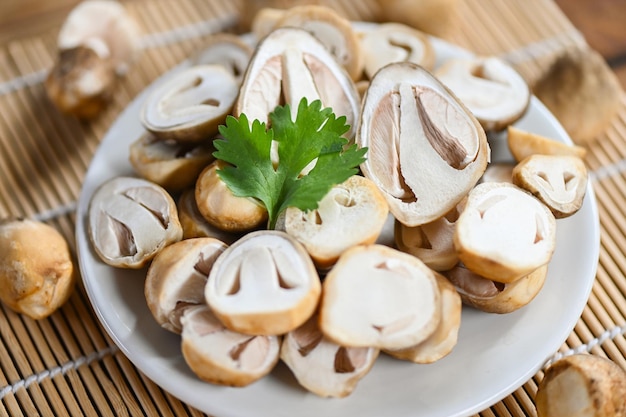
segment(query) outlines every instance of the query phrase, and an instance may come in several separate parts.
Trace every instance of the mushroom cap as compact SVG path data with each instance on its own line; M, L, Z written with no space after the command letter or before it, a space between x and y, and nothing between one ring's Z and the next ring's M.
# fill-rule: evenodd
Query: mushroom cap
M338 14L334 9L323 5L307 4L292 7L286 10L276 21L274 29L282 27L295 27L304 29L321 41L341 66L343 66L353 80L357 80L361 77L363 69L363 54L359 39L350 21Z
M501 283L487 279L476 274L459 264L454 268L445 272L445 275L456 288L464 304L468 305L485 312L500 314L505 314L515 311L531 302L536 296L544 285L548 269L547 265L542 266L527 275L509 283Z
M320 280L310 257L302 245L286 233L277 231L257 231L248 234L229 247L215 262L205 288L205 298L214 313L227 328L247 334L277 335L286 333L302 325L316 310L321 292Z
M558 155L531 155L516 165L512 173L512 180L514 184L530 192L546 205L552 212L557 219L568 217L576 213L582 205L586 192L588 179L587 170L583 160L576 156Z
M280 358L290 369L300 385L309 391L323 397L346 397L352 393L361 379L369 372L379 354L379 350L371 347L344 347L336 344L325 338L317 323L318 316L314 315L300 327L291 331L284 336L281 348Z
M146 131L142 136L132 143L129 148L129 160L135 171L143 178L159 185L171 192L181 191L194 185L201 171L215 159L212 154L214 150L210 142L189 143L159 139L151 133Z
M460 261L473 272L486 278L503 283L510 283L546 264L550 261L556 245L556 221L554 216L544 204L522 189L510 183L485 182L477 185L469 194L467 203L456 223L454 242Z
M434 68L436 57L434 47L426 34L418 30L403 24L390 22L376 25L373 29L362 33L360 39L361 47L364 57L364 73L370 80L378 70L390 63L406 61L415 63L430 71Z
M515 69L500 58L494 57L472 57L468 58L455 58L447 60L443 65L434 72L435 76L450 89L470 110L486 130L500 130L519 119L526 111L530 103L531 92L527 83Z
M283 101L291 106L292 112L296 111L300 101L305 96L309 102L320 99L324 107L330 107L337 117L346 116L346 123L353 128L345 136L351 139L358 119L360 104L359 95L351 78L320 41L304 29L289 27L283 27L275 30L259 42L245 75L232 113L237 116L244 112L250 121L257 120L267 123L269 114Z
M415 226L436 220L452 210L476 183L486 168L490 155L490 151L485 132L476 119L450 91L427 71L412 62L391 63L378 71L372 80L364 98L360 123L356 138L357 145L368 148L367 160L360 166L364 176L374 181L388 201L391 212L397 220L409 226Z
M441 295L441 320L437 328L427 339L416 345L407 349L395 350L385 350L386 353L396 358L411 361L415 363L432 363L446 356L453 350L457 343L459 330L461 325L462 303L461 297L454 286L449 282L447 278L436 272L435 276Z
M375 242L382 230L388 216L388 209L387 202L373 182L359 175L354 175L344 182L333 187L320 202L317 209L306 212L294 207L289 207L284 213L284 218L276 225L302 243L318 267L323 269L332 266L343 252L353 246L360 244L367 244Z
M63 305L72 293L75 282L74 267L67 241L56 229L42 222L26 219L13 220L7 219L0 221L0 300L15 312L24 314L35 320L46 318Z
M252 336L235 332L227 329L222 324L206 305L197 305L186 310L181 320L183 326L181 347L184 360L193 372L200 378L205 381L216 384L238 387L246 386L258 380L271 372L279 360L280 348L280 339L275 336Z
M546 369L543 379L538 386L536 397L537 412L539 417L587 417L622 416L626 414L626 374L622 368L610 359L590 354L582 353L561 358Z
M222 65L196 65L180 71L156 86L146 99L141 111L141 121L144 127L160 138L192 142L206 140L217 134L219 125L223 123L226 117L230 112L237 96L240 82Z
M339 345L357 347L373 347L383 349L399 349L411 347L425 340L435 331L441 319L441 297L434 274L425 264L415 257L385 246L375 244L366 246L357 246L346 251L327 275L323 284L323 295L320 307L320 327L325 336Z
M143 267L164 247L182 239L182 228L179 221L175 202L165 189L155 183L139 178L121 176L113 178L103 183L92 195L88 211L88 229L93 248L103 262L116 267L137 269Z
M198 210L201 214L211 225L228 232L242 232L254 229L265 223L268 217L268 213L265 207L256 199L249 197L236 197L218 175L217 171L225 165L224 161L216 160L204 169L197 178L195 189L195 199Z
M511 125L507 129L507 141L508 147L515 160L519 162L530 156L535 154L552 155L565 155L576 156L583 159L587 153L586 148L571 144L564 143L557 140L523 130Z
M182 332L181 317L186 309L194 305L204 304L204 289L208 276L213 264L219 255L227 248L226 244L214 238L207 237L181 240L166 247L156 255L148 268L144 285L144 293L148 307L159 326L177 334Z
M240 238L242 234L227 232L218 228L209 223L202 215L198 209L195 197L195 189L189 189L182 192L177 202L177 207L180 221L183 231L183 239L187 239L201 237L212 237L229 244Z
M118 73L124 73L135 56L141 39L141 31L136 21L127 12L123 4L117 1L103 0L84 0L72 9L60 30L57 41L60 50L69 49L82 45L97 42L102 45L101 50L105 52Z

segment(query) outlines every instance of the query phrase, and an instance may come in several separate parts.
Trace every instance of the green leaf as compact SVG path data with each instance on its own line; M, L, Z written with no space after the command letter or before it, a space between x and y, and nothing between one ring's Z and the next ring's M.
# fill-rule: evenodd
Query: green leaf
M264 204L269 214L269 224L272 229L280 213L289 207L296 207L302 210L311 210L317 208L319 202L333 186L342 182L358 172L358 167L365 159L366 148L358 149L356 144L346 148L348 141L343 135L350 129L344 117L336 117L330 108L323 108L319 99L309 104L304 97L299 104L296 119L292 121L290 105L278 106L269 116L272 128L268 129L256 119L251 125L244 113L237 119L229 115L224 125L219 127L223 139L214 140L216 150L213 156L230 164L217 172L235 196L256 198ZM278 164L275 168L271 158L272 141L277 141ZM305 175L300 175L314 160L316 166Z

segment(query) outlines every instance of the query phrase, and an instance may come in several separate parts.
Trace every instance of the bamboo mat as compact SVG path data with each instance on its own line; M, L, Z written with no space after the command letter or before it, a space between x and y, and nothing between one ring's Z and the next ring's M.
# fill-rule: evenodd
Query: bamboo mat
M41 219L56 227L74 247L75 208L83 177L100 140L122 109L149 83L201 47L208 35L232 25L237 17L238 3L228 0L138 0L125 3L148 37L140 58L118 87L113 101L98 119L87 123L59 114L47 99L41 81L54 61L56 30L0 46L0 217L19 216ZM66 305L48 319L35 322L0 306L0 415L112 415L153 416L157 415L198 416L202 413L182 403L143 376L114 345L98 322L79 279L79 285ZM626 369L626 345L623 335L626 310L625 292L626 202L626 108L624 104L619 115L606 132L588 147L587 163L592 173L592 181L599 207L601 232L601 250L596 279L588 305L560 352L587 351L610 358ZM546 0L460 0L458 23L448 40L481 54L505 54L515 50L540 51L539 55L526 52L516 68L530 81L540 76L551 55L559 48L585 41L552 1ZM542 376L540 372L513 394L478 415L483 416L536 416L533 399ZM375 20L379 12L374 1L324 1L354 20Z

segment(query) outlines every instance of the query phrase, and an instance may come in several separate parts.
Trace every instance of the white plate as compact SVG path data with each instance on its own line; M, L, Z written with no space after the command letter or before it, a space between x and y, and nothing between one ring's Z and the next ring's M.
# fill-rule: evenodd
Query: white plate
M559 348L573 329L587 301L595 275L599 251L599 229L597 209L591 186L579 213L557 222L557 248L550 264L548 277L540 294L526 307L508 315L495 315L464 308L458 343L452 353L434 364L416 365L381 355L374 366L349 397L342 399L323 399L300 388L285 365L279 364L272 374L246 388L221 387L202 382L188 369L181 354L179 337L160 328L153 319L146 305L143 292L145 270L133 271L112 268L101 262L90 246L86 225L88 204L96 188L106 180L119 175L134 175L128 160L128 147L142 131L138 111L147 94L144 90L119 117L102 141L87 172L78 206L76 234L80 268L86 289L97 315L112 338L134 365L157 384L186 403L216 417L344 416L377 417L384 415L422 417L464 417L480 412L510 394L530 379ZM540 102L533 98L528 112L516 125L522 129L571 142L564 130ZM492 139L493 161L510 157L502 137ZM439 58L468 53L438 41L436 47Z

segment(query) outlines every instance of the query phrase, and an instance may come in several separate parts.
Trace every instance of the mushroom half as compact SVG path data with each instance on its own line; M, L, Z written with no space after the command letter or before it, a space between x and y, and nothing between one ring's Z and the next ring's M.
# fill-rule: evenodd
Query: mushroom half
M519 162L528 157L536 154L549 155L565 155L576 156L582 159L586 156L586 148L576 145L564 143L551 138L524 130L510 125L507 129L507 141L508 147L515 160Z
M204 288L212 266L217 258L227 247L225 243L213 238L194 238L180 241L167 246L156 255L148 268L144 285L144 293L147 304L153 316L158 324L165 329L179 334L182 330L180 319L187 308L195 305L204 304Z
M269 374L278 362L280 353L280 339L276 336L254 336L238 333L225 328L205 304L188 308L181 319L182 327L182 338L181 347L184 360L193 372L201 379L214 384L238 387L246 386Z
M441 83L426 70L413 63L404 62L390 64L378 71L372 80L364 98L360 123L356 139L357 145L368 148L367 160L360 166L364 175L374 181L386 197L391 211L398 221L409 226L415 226L436 220L452 210L476 183L486 168L490 155L490 151L485 132L471 112Z
M112 266L130 268L140 268L149 262L165 246L182 239L182 228L179 221L175 202L165 189L154 183L143 179L130 177L115 177L102 184L91 197L88 213L89 236L94 249L102 261Z
M514 68L498 57L473 57L471 58L454 58L449 60L434 72L441 82L450 88L454 93L472 112L486 130L500 130L519 119L525 112L529 105L531 93L528 84Z
M460 260L469 270L488 279L504 283L510 283L528 274L549 262L555 249L556 241L556 220L550 210L540 201L522 189L510 183L485 182L478 185L470 192L467 203L456 224L454 242Z
M310 257L301 244L284 232L272 231L259 231L250 233L230 246L218 259L211 270L205 289L205 297L214 314L230 329L247 334L262 335L277 335L286 333L302 325L316 310L321 292L320 280Z
M277 223L277 229L282 229L303 244L315 262L318 268L325 269L331 267L343 252L353 246L360 244L367 244L375 242L382 230L388 216L388 207L385 199L375 185L365 177L354 175L344 182L333 187L320 202L317 209L306 211L293 207L287 209L281 219Z
M351 248L344 253L326 277L323 284L323 294L320 310L320 327L325 336L339 345L357 347L374 347L382 349L401 349L413 346L428 338L436 329L441 319L441 295L433 272L425 264L415 257L382 245L370 245Z
M253 48L239 36L229 33L219 33L211 36L208 40L203 49L191 58L192 65L220 65L226 68L235 78L240 83L248 65L253 52Z
M244 112L250 121L257 120L267 123L269 114L279 105L285 103L291 106L292 113L296 112L302 98L307 98L308 102L319 99L324 107L331 107L336 117L345 116L347 124L353 128L345 135L349 138L353 137L360 106L359 95L351 78L321 42L303 28L283 27L273 31L259 43L248 67L233 112L237 117Z
M371 347L346 347L338 345L325 338L317 323L318 316L314 315L303 325L285 335L282 343L280 357L293 373L299 384L311 392L323 397L346 397L352 393L361 379L369 372L379 354L379 350Z
M200 141L209 139L218 132L218 126L223 123L226 117L230 112L237 96L239 87L239 83L233 75L221 65L196 65L180 71L157 85L147 98L141 111L141 121L144 127L160 138L182 141Z

